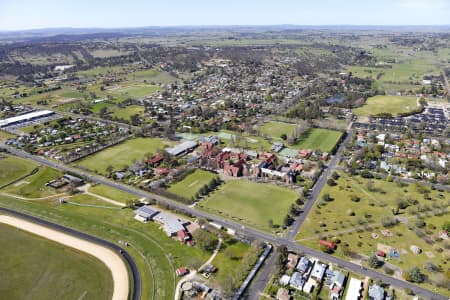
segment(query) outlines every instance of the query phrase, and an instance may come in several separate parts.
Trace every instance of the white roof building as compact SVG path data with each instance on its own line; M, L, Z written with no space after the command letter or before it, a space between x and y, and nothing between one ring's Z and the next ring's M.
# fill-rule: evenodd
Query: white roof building
M345 300L359 300L361 296L362 285L362 281L351 277L350 282L347 290L347 294Z

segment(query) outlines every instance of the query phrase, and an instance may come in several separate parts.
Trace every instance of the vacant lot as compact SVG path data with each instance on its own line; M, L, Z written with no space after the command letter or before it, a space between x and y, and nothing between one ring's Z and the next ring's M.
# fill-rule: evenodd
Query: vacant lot
M0 252L1 259L0 266L0 273L4 275L0 281L0 293L4 299L81 299L110 299L112 295L112 275L105 265L95 258L88 255L9 226L0 225L0 241L2 245Z
M30 176L25 178L24 181L8 186L4 191L13 194L28 198L35 198L46 197L54 195L57 193L54 189L45 186L45 182L46 183L51 180L62 176L62 173L54 169L48 167L44 167L40 166L38 172Z
M295 124L292 124L280 122L270 122L263 124L260 129L261 133L275 138L280 138L281 134L285 134L289 137L294 130L296 126Z
M428 201L415 185L400 186L393 182L388 182L384 180L369 180L358 177L350 177L342 172L336 186L331 187L327 185L321 194L329 194L333 201L320 200L310 213L301 228L296 238L297 242L319 250L319 239L325 238L329 240L335 238L341 241L337 248L336 255L350 259L343 251L344 245L348 245L348 249L352 252L368 256L377 249L379 243L397 249L400 253L400 258L388 261L406 270L416 265L434 279L438 274L428 273L422 266L429 261L437 265L444 265L450 251L444 250L447 242L438 239L439 232L444 221L448 219L447 209L449 204L450 196L449 192L442 192L425 189ZM391 220L399 206L401 207L395 217L401 220L399 224L392 226L386 226L386 221ZM410 249L410 245L416 245L422 249L422 254L413 254ZM388 230L388 235L383 234L384 230Z
M212 180L219 175L206 171L202 170L196 170L195 172L186 176L183 180L176 183L171 186L168 191L172 193L188 199L190 199L195 196L196 193L205 185L209 184Z
M118 118L121 118L126 120L130 120L131 116L134 115L138 115L142 117L144 113L144 107L142 106L135 105L131 105L124 108L118 108L114 110L113 115Z
M34 163L17 157L12 156L8 156L0 155L0 186L7 184L17 179L30 173L36 166Z
M353 112L357 115L363 116L367 116L374 115L382 113L391 113L392 115L396 115L400 113L405 113L417 109L416 98L412 97L392 96L376 96L367 99L366 104L361 107L354 109Z
M101 196L117 201L125 203L129 200L137 200L140 198L136 196L104 185L98 184L89 188L89 192Z
M145 155L151 153L155 153L159 149L163 149L165 146L161 140L156 138L137 138L135 139L128 140L118 145L110 147L106 149L81 160L79 165L93 171L105 174L107 168L111 165L114 170L120 170L132 164L133 160L140 160L144 159Z
M256 183L245 180L233 180L225 183L218 190L214 192L206 199L198 204L199 208L209 211L215 214L229 218L246 225L252 226L262 230L269 231L273 230L269 225L269 220L273 220L273 224L281 225L289 210L290 206L294 203L298 196L295 191L270 184Z
M341 137L343 132L338 131L319 128L312 128L306 133L301 137L299 139L296 145L292 146L289 146L289 148L298 149L304 149L319 150L325 152L331 152Z

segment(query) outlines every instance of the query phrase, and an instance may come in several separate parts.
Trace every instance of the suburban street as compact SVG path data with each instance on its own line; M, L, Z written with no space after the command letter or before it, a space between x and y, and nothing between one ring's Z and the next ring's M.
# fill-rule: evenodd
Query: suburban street
M418 295L437 300L447 300L448 298L408 282L400 280L376 271L364 268L357 264L349 262L325 253L295 243L293 239L308 213L311 209L326 181L327 177L333 170L337 164L343 151L343 146L351 137L350 132L341 144L336 154L330 162L328 167L322 174L314 187L311 199L305 207L303 214L296 221L292 229L286 237L277 237L265 232L243 226L237 223L223 219L219 217L196 209L162 196L150 193L133 187L118 183L101 176L91 174L55 161L51 161L42 157L32 155L21 150L0 143L0 147L15 155L33 160L43 165L58 169L64 172L69 172L90 181L102 184L142 197L153 199L166 204L184 213L213 221L248 237L271 243L275 246L280 245L285 245L291 250L313 256L317 258L340 266L348 270L374 279L378 279L390 285L404 289L409 288ZM263 269L262 274L266 274Z

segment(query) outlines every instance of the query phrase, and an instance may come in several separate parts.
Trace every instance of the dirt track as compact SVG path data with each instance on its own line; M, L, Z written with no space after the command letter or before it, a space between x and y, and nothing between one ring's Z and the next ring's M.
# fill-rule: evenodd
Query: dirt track
M127 269L125 264L120 257L118 253L104 247L95 244L49 228L26 221L21 219L6 215L0 215L0 222L43 237L94 256L105 264L112 274L113 284L114 287L112 297L113 300L123 300L128 298L129 288L129 281Z

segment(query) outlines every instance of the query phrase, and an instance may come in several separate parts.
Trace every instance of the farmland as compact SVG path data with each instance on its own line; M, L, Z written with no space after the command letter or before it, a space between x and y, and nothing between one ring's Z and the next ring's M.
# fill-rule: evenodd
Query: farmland
M256 183L243 180L233 180L225 183L219 189L215 191L207 198L198 204L199 208L246 225L252 226L262 230L269 231L273 230L269 225L269 220L273 220L273 224L281 225L292 204L294 203L298 196L295 191L269 184Z
M203 186L209 184L211 180L218 176L213 173L207 171L201 170L196 170L195 172L186 176L183 180L176 183L171 186L168 191L172 193L185 198L190 199L196 195Z
M91 256L34 235L6 225L0 225L0 240L2 245L0 252L2 259L0 265L0 273L9 275L3 276L0 282L0 293L4 299L23 299L27 298L38 299L76 299L82 296L91 299L110 299L112 292L112 278L110 272L103 263Z
M6 156L2 155L0 158L0 187L30 173L37 165L31 162L17 157L11 156Z
M140 160L144 159L145 155L152 153L154 154L158 149L162 149L166 146L160 139L154 138L138 138L134 139L128 140L118 145L113 146L103 150L80 161L78 164L79 165L90 170L105 174L107 168L111 165L114 170L120 170L130 165L135 160Z
M354 109L353 111L356 115L363 116L367 116L374 115L382 113L391 113L392 115L396 115L400 113L406 113L411 111L417 109L416 98L412 97L392 96L376 96L367 99L366 103L361 107Z

